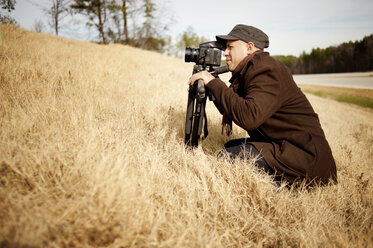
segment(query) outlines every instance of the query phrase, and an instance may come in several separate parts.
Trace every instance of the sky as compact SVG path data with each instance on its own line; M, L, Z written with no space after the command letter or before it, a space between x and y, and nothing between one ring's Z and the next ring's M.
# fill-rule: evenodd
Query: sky
M325 48L329 46L336 46L344 42L360 40L373 33L373 0L367 0L255 0L164 0L155 0L157 5L162 11L163 16L172 16L168 33L174 37L186 31L188 27L192 27L194 32L211 40L215 40L215 35L228 34L236 24L245 24L257 27L262 30L269 36L270 44L267 50L273 55L291 55L298 56L303 52L309 53L314 48ZM47 20L40 7L36 6L35 3L47 1L39 0L16 0L15 11L9 13L11 17L15 18L19 25L26 29L32 30L36 21L40 20L47 25ZM70 38L83 39L94 39L97 35L95 30L87 30L83 21L74 23L70 21L65 29L60 32L61 36Z

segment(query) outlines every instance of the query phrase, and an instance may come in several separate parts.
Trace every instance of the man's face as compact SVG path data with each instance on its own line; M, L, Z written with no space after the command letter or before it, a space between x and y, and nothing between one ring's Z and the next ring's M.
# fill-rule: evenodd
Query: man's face
M244 42L245 41L237 40L232 41L228 40L226 46L226 48L223 55L226 57L226 62L230 71L234 71L234 70L241 61L248 55L250 51L249 48L249 44Z

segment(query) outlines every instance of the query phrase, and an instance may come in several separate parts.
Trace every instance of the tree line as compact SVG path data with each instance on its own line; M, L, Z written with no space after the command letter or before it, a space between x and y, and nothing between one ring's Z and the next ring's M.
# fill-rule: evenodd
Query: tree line
M40 7L49 19L48 24L58 36L61 24L67 16L72 16L80 15L85 17L85 25L96 30L97 34L96 42L105 44L114 42L133 46L148 50L152 50L174 56L183 57L186 46L197 47L201 43L209 40L205 37L197 36L192 27L188 27L184 32L178 35L175 39L165 34L171 24L172 17L160 11L160 6L156 4L155 0L50 0L38 1L34 0L34 4ZM303 52L299 57L291 56L274 56L288 66L294 74L352 72L373 70L373 34L358 41L344 43L338 46L331 46L325 49L315 48L309 53ZM9 13L16 8L16 0L0 0L0 6ZM16 21L8 15L0 14L0 23L11 23L17 25ZM43 25L39 22L35 22L35 30L41 31Z
M41 8L49 20L48 24L53 29L55 34L58 35L61 28L62 22L67 16L73 17L79 15L84 17L85 25L94 29L97 33L96 42L105 44L115 42L135 46L144 49L165 52L170 37L163 34L167 30L170 24L171 18L160 11L154 0L46 0L42 1L38 0L30 0L31 3ZM0 6L10 12L16 8L16 0L0 0ZM0 13L0 23L7 23L18 25L16 21L8 15ZM41 32L42 26L40 22L34 24L34 29Z
M363 40L346 42L338 46L331 46L324 49L318 48L312 49L310 53L303 52L299 57L291 56L276 56L277 59L281 61L289 67L293 74L327 73L356 72L368 71L373 70L373 34L364 37Z
M154 0L46 0L42 1L38 0L28 0L43 11L48 20L48 24L55 34L58 35L63 24L68 16L73 18L78 15L83 16L85 21L85 25L95 30L97 34L95 41L102 44L113 43L119 43L133 46L148 50L152 50L174 56L183 57L185 46L198 47L199 43L209 40L208 39L195 33L192 27L188 27L185 31L174 38L166 34L172 22L173 17ZM16 0L0 0L0 6L10 12L16 8ZM10 23L18 26L16 21L8 15L0 14L0 23ZM40 20L34 22L34 30L41 32L44 30L43 24Z

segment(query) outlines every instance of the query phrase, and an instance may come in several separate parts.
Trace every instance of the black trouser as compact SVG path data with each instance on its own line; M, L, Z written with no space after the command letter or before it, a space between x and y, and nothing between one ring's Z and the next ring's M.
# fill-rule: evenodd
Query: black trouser
M241 139L237 139L231 140L224 144L225 149L219 152L218 156L220 157L225 155L226 154L227 155L232 159L238 158L243 159L248 156L252 157L253 158L257 158L255 165L258 169L262 170L269 174L274 175L275 171L270 167L269 166L263 157L257 149L252 144L248 143L251 140L248 138L243 138Z

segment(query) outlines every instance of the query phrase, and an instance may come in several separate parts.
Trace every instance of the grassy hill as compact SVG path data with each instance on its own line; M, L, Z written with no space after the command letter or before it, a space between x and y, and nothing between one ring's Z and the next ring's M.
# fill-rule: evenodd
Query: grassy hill
M232 164L216 157L227 138L220 134L221 117L210 101L207 105L210 135L196 151L189 152L184 149L183 138L187 94L187 81L193 66L178 59L121 45L100 45L28 31L8 25L0 25L2 41L0 51L0 247L251 247L367 247L372 246L373 202L372 170L373 152L373 110L342 103L312 95L308 96L318 114L334 155L338 170L339 184L295 192L283 186L275 187L269 177L259 173L250 166L253 161L236 161ZM245 132L234 125L234 138L245 136Z

